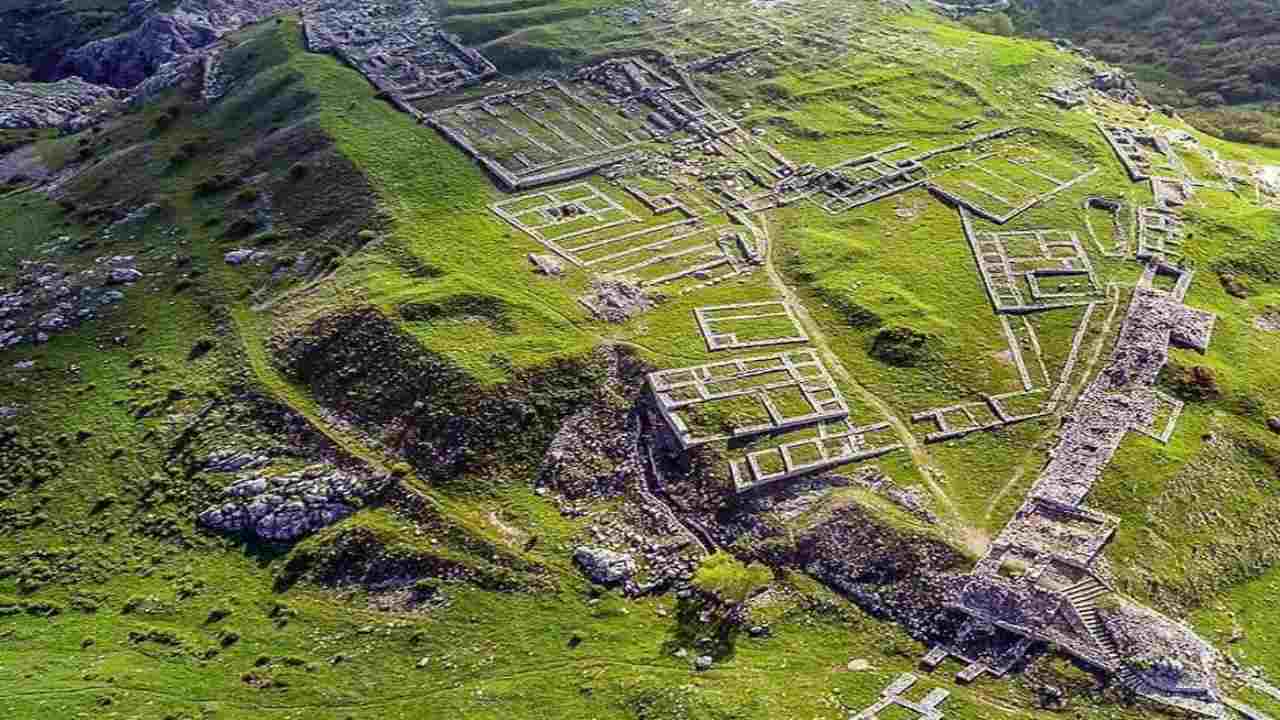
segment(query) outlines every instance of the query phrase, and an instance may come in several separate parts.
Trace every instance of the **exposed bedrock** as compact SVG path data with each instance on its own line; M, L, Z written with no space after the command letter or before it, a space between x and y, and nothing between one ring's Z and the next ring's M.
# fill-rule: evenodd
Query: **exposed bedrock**
M120 88L132 88L147 79L163 66L210 44L224 34L297 5L294 0L184 0L172 12L147 16L136 28L124 33L90 42L65 53L50 74L55 78L78 76L89 82Z
M385 485L385 480L372 481L356 475L329 467L318 466L297 472L279 476L257 475L235 483L226 489L220 502L199 515L199 523L218 532L242 533L270 541L292 541L346 518L363 505L364 500Z

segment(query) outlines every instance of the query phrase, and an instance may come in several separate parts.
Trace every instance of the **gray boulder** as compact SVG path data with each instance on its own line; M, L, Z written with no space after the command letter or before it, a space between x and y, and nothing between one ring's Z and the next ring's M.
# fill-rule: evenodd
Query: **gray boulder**
M1280 434L1280 416L1274 416L1269 418L1267 422L1268 427L1271 431L1275 433Z
M543 275L555 277L563 275L564 271L563 263L557 258L551 255L544 254L530 253L528 257L530 261L534 266L536 272Z
M635 562L631 555L597 547L581 546L575 550L573 558L575 562L593 583L608 586L614 586L625 582L635 575L636 569Z
M129 268L116 268L111 270L108 277L109 284L124 284L136 282L143 277L143 273L135 268Z
M250 249L238 249L233 251L227 252L224 256L224 261L230 265L237 266L249 262L258 262L270 256L269 253L262 251L257 251Z

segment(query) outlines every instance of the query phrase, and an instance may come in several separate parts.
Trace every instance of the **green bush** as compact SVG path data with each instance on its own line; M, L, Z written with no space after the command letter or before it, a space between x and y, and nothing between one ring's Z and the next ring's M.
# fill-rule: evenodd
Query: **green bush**
M723 552L716 552L702 562L692 580L694 586L704 593L714 596L726 604L737 605L743 603L772 579L772 573L765 567L757 563L745 564L730 554Z
M873 340L870 355L876 359L893 366L906 367L918 365L929 356L929 337L910 328L898 326L883 329L876 334Z

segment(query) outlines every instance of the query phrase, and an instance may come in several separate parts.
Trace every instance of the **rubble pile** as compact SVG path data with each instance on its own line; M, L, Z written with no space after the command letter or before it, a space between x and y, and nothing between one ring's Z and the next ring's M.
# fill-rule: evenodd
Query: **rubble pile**
M636 567L634 559L628 554L615 552L600 547L580 546L574 551L573 560L593 583L608 586L615 586L624 583L635 575Z
M587 295L579 299L591 312L596 318L612 323L624 322L654 307L655 300L638 285L621 279L601 279L593 280Z
M1105 71L1094 71L1091 77L1087 79L1058 85L1043 93L1043 97L1052 101L1064 109L1069 109L1084 105L1087 101L1091 92L1099 92L1118 102L1139 106L1146 106L1147 102L1131 77L1117 69Z
M1101 608L1099 614L1107 630L1121 647L1127 648L1128 665L1147 685L1167 694L1207 700L1215 699L1217 653L1211 646L1186 627L1150 610L1124 601Z

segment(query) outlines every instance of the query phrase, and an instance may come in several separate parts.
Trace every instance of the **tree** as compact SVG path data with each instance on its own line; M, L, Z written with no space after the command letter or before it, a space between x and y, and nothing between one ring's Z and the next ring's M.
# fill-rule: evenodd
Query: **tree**
M743 603L772 579L772 573L765 567L757 563L745 564L728 553L716 552L704 560L693 577L693 585L701 591L716 597L727 606L735 608Z

